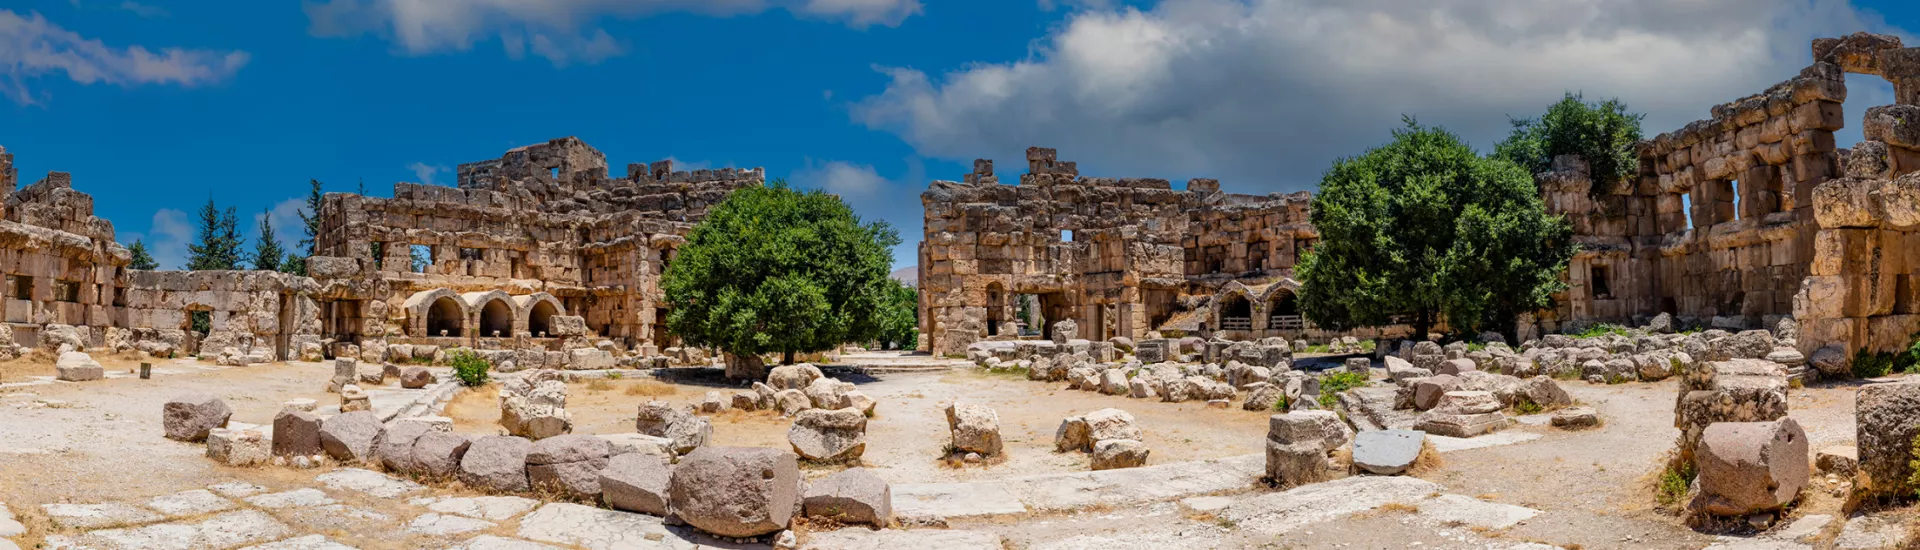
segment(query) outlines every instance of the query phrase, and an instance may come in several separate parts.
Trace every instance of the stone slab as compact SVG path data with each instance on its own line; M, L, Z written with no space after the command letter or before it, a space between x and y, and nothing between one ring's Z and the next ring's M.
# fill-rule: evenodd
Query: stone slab
M511 496L484 496L480 497L460 497L416 499L410 503L444 514L453 514L478 519L497 521L507 520L526 512L539 505L540 501L528 498Z
M353 547L335 542L322 535L315 534L264 544L246 547L241 550L358 550Z
M904 519L919 518L956 518L1026 513L1028 509L1015 494L1007 482L973 482L969 483L928 483L891 485L894 516Z
M1000 536L989 533L957 530L895 530L842 529L834 531L812 534L801 550L894 550L898 549L981 550L1000 550L1004 548Z
M591 550L638 550L692 548L692 544L672 545L673 541L683 542L666 530L661 519L651 516L608 510L568 503L548 503L522 518L517 536L529 540L575 546Z
M565 550L564 548L522 540L492 535L481 535L458 545L448 548L448 550Z
M379 498L396 498L425 489L420 484L364 469L352 468L343 468L319 476L315 479L333 489L355 491Z
M483 520L449 514L427 513L413 519L407 526L407 532L415 534L433 536L451 536L481 531L493 528L496 524Z
M42 505L42 510L57 526L81 529L97 529L156 522L166 519L162 515L124 503L84 504L69 504L61 503Z
M1037 511L1073 510L1096 504L1119 506L1174 500L1191 496L1241 490L1253 486L1264 471L1265 455L1256 454L1224 458L1081 473L1028 476L1007 480L1006 484L1027 508ZM899 492L896 485L895 500L899 501Z
M1449 494L1432 498L1419 504L1419 516L1440 525L1460 525L1495 530L1511 527L1538 514L1538 510L1524 507L1490 502L1467 496Z
M1536 433L1513 431L1505 431L1469 438L1459 438L1429 434L1428 440L1433 443L1437 451L1443 453L1515 444L1540 439L1543 435Z
M223 513L199 522L189 523L165 523L132 528L97 530L80 537L79 546L104 549L176 550L229 549L271 541L287 537L292 534L291 530L272 516L257 510L242 510Z
M170 517L181 517L202 515L230 510L236 507L234 503L207 490L192 490L168 495L164 495L150 500L144 505L148 508Z
M267 492L266 488L258 485L237 481L230 481L208 486L209 490L221 496L232 499L242 499Z
M274 509L302 508L334 504L338 502L317 489L308 488L276 493L263 494L245 499L247 503L259 508Z
M1356 476L1331 481L1300 486L1282 492L1265 494L1245 499L1230 506L1217 515L1233 521L1242 532L1267 536L1277 536L1313 523L1339 518L1394 502L1415 503L1442 489L1441 485L1420 479L1401 476Z
M1397 475L1405 472L1418 458L1424 446L1427 433L1413 430L1378 430L1358 433L1352 443L1352 458L1354 465L1372 474L1385 475Z

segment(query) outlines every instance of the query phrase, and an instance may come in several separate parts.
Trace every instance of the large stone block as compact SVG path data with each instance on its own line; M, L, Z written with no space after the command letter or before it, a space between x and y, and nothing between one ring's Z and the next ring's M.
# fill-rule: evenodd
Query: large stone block
M321 423L321 446L333 458L344 463L367 461L371 462L374 458L373 451L376 442L385 430L377 415L369 411L357 411L340 414L326 419Z
M601 494L600 471L607 466L611 453L611 446L607 440L584 434L567 434L544 439L533 443L526 456L526 470L529 483L533 488L553 490L569 496L586 499L596 499Z
M311 456L320 454L325 451L321 444L321 431L322 419L312 413L298 410L283 410L277 414L273 423L272 451L275 456Z
M465 485L483 490L503 492L527 491L530 487L526 470L527 458L533 446L533 442L525 438L512 436L484 436L473 441L461 459L457 477Z
M795 453L804 459L812 461L833 462L856 460L865 453L867 418L859 409L843 408L838 410L810 409L796 415L788 434L788 439Z
M890 485L864 468L851 468L828 476L809 485L803 498L803 507L808 517L822 517L849 524L860 523L877 526L887 526L892 518Z
M232 413L231 409L221 400L208 394L190 393L174 397L163 406L163 425L166 437L180 441L195 442L205 440L212 429L225 427Z
M664 517L668 512L668 497L672 473L672 469L666 458L652 454L635 452L613 456L600 474L600 483L603 499L610 508Z
M1911 495L1915 487L1908 482L1913 473L1911 462L1914 458L1912 442L1920 432L1920 391L1920 382L1903 382L1872 384L1861 388L1856 395L1856 446L1858 451L1860 479L1858 489L1877 495Z
M684 521L703 531L725 537L754 537L786 529L801 500L801 481L796 456L789 452L775 449L734 447L703 447L684 457L674 469L670 483L669 498L672 510Z
M952 438L952 447L958 452L975 452L984 455L998 454L1003 445L998 425L998 416L994 410L983 405L960 402L955 402L947 406L945 410Z
M1783 418L1773 422L1720 422L1707 427L1695 453L1699 491L1690 507L1713 515L1736 516L1777 509L1794 500L1806 486L1811 473L1808 444L1805 432L1792 418Z
M1331 478L1328 459L1330 452L1347 444L1351 436L1351 431L1335 412L1328 411L1301 411L1270 416L1269 431L1266 442L1266 471L1269 478L1279 484L1291 486L1322 481Z

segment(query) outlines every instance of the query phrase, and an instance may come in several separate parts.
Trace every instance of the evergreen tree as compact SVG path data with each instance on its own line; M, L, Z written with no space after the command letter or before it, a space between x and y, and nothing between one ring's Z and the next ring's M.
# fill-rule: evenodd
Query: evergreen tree
M154 270L159 268L157 261L150 254L150 253L141 240L137 240L129 248L132 259L128 267L129 269L140 270Z
M239 268L242 257L242 242L237 229L237 211L230 206L223 214L217 207L212 198L198 213L196 243L189 245L188 270L233 270Z
M298 243L301 249L294 252L283 261L282 271L302 275L306 275L306 258L314 255L322 220L320 214L323 201L322 182L310 178L310 191L303 208L296 211L302 222L302 238Z
M271 209L262 214L259 226L260 234L256 243L255 250L250 258L255 270L276 271L282 270L286 259L286 252L277 241L277 236L271 222Z

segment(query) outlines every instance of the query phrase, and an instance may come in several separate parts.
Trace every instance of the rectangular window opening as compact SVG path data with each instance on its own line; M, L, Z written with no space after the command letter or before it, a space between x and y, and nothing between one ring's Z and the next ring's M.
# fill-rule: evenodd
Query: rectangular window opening
M70 281L56 281L54 288L54 298L56 301L63 302L75 303L79 302L79 283Z
M33 277L22 275L14 275L8 277L8 284L9 294L12 298L22 300L32 300Z
M428 266L431 266L435 261L432 247L427 245L414 244L410 246L410 268L412 272L419 273L425 273Z
M1608 281L1609 272L1607 266L1592 266L1590 270L1588 285L1591 291L1591 295L1592 299L1612 299Z

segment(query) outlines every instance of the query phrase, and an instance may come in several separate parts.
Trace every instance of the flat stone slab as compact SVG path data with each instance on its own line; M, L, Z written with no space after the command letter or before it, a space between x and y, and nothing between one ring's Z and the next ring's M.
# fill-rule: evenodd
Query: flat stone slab
M1835 550L1875 550L1897 548L1906 538L1906 528L1899 522L1876 516L1858 516L1847 520L1842 531L1835 541L1834 546Z
M899 530L887 529L875 531L866 529L854 528L812 534L807 544L802 546L802 550L893 550L897 549L950 550L1000 550L1004 548L1000 536L989 533L953 530Z
M898 484L890 486L894 514L901 518L953 518L1027 513L1028 509L1014 493L1007 482L971 482L967 483L940 483Z
M221 496L232 499L242 499L267 492L267 488L254 484L236 481L231 481L209 486L209 490Z
M1543 435L1536 433L1509 431L1503 431L1469 438L1460 438L1428 434L1428 440L1433 443L1437 451L1443 453L1515 444L1540 439Z
M428 513L420 516L409 522L407 529L409 533L432 536L449 536L481 531L493 528L496 524L483 520L448 514Z
M247 547L241 550L357 550L356 548L335 542L322 535L317 534L299 537L271 543Z
M1436 497L1419 503L1419 517L1441 525L1455 524L1492 530L1509 528L1538 514L1539 510L1518 506L1488 502L1470 496L1449 494Z
M491 535L481 535L451 548L447 550L566 550L559 547L527 541Z
M301 508L328 505L338 503L319 489L306 488L289 491L259 495L244 499L247 503L257 507L269 509Z
M1381 475L1398 475L1410 468L1418 458L1424 446L1427 434L1413 430L1378 430L1357 433L1352 443L1352 458L1354 465L1370 473Z
M364 469L352 468L344 468L318 476L316 480L333 489L355 491L379 498L396 498L425 489L420 484Z
M229 549L285 538L292 534L288 527L266 513L255 510L243 510L220 514L199 522L189 523L165 523L132 528L97 530L79 538L79 546L104 549L172 550Z
M286 517L302 530L313 532L370 532L388 527L395 521L392 517L374 510L342 504L331 504L313 507L298 508L286 513Z
M1802 517L1785 526L1765 534L1764 538L1811 544L1835 519L1833 515L1815 514Z
M474 497L427 498L412 500L411 504L425 507L435 512L495 521L507 520L526 512L539 505L540 501L528 498L509 496L484 496Z
M1172 500L1191 496L1243 489L1252 486L1264 471L1265 455L1244 455L1234 457L1080 473L1037 475L1006 480L1006 484L1028 509L1053 511L1078 509L1097 504L1122 506ZM895 485L895 512L899 511L899 491Z
M154 498L148 501L146 507L170 517L181 517L202 515L229 510L237 507L234 503L207 490L192 490Z
M167 519L160 514L122 503L84 504L62 504L42 504L42 511L58 526L82 529L97 529L150 523Z
M1280 492L1251 497L1229 506L1217 515L1233 521L1242 532L1271 536L1277 536L1309 524L1341 517L1395 502L1415 503L1442 489L1441 485L1420 479L1400 476L1356 476L1326 482L1306 485Z
M535 541L577 546L591 550L627 550L673 549L668 542L680 540L666 530L661 519L652 516L614 511L568 503L548 503L522 518L517 536ZM691 548L692 544L684 544L679 547Z
M1813 546L1806 544L1767 538L1741 539L1730 537L1722 537L1720 541L1701 550L1813 550Z

